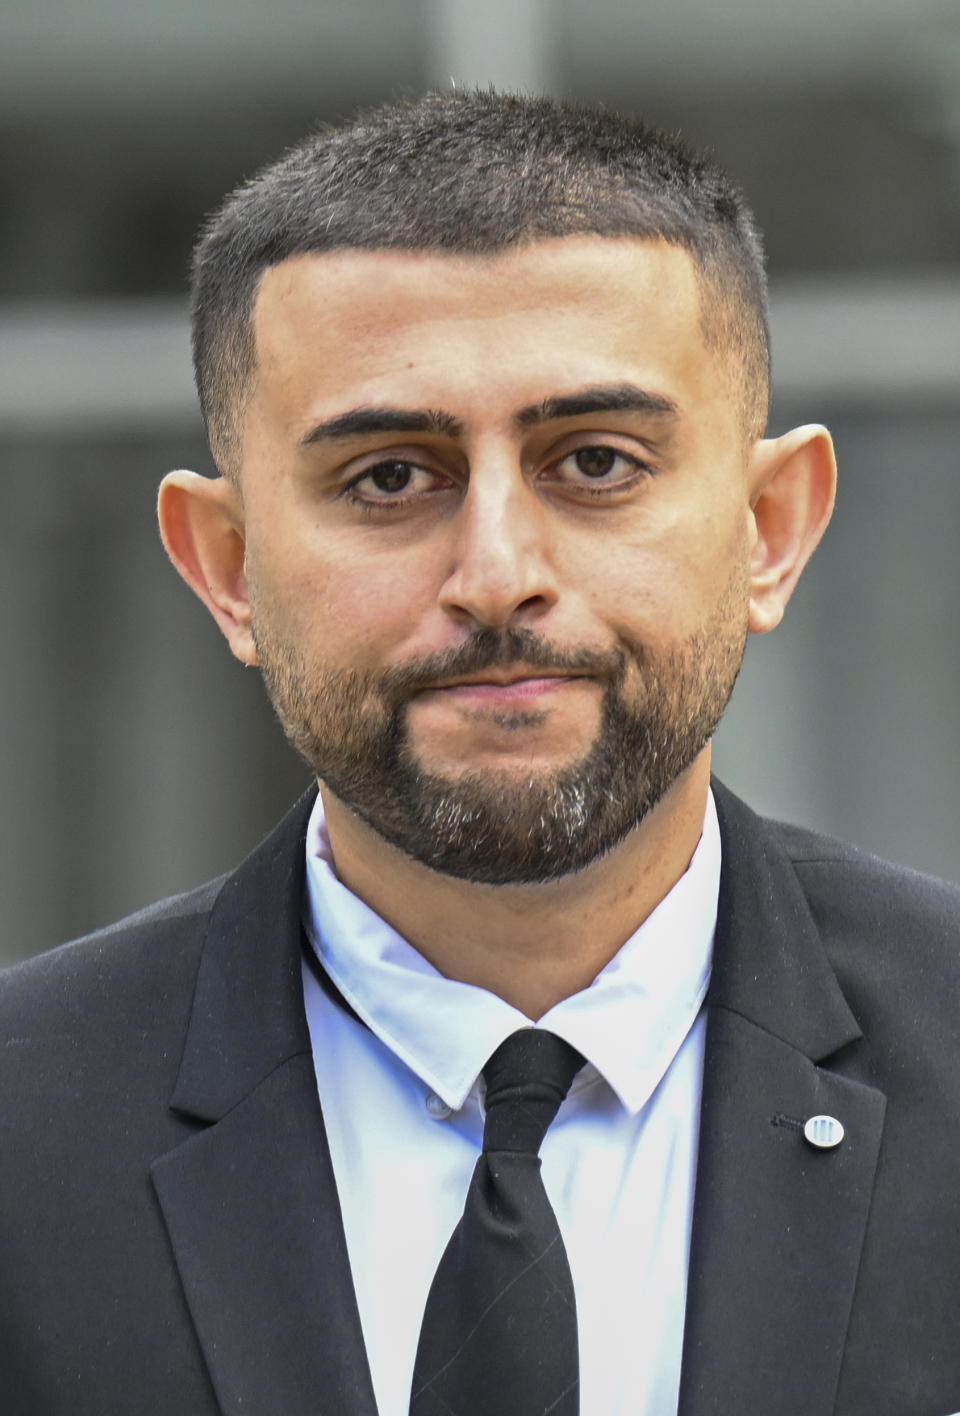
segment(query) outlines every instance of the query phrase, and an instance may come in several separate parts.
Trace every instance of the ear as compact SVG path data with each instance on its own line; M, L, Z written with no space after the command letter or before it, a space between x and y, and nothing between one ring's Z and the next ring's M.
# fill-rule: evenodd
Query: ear
M774 440L762 440L754 446L749 465L751 512L755 536L750 562L749 630L764 634L779 624L788 601L803 570L827 526L833 510L836 481L836 464L831 437L824 427L809 425L796 429Z
M258 663L251 630L250 608L245 569L245 541L243 509L239 491L229 479L204 477L190 471L180 470L169 473L161 483L158 502L158 515L162 542L176 569L211 612L235 656L247 666Z

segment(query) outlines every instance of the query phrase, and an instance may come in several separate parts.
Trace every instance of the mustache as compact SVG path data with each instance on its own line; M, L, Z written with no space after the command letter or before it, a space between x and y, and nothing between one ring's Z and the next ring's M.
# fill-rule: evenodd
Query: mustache
M508 668L518 663L531 667L559 672L584 673L614 679L622 677L627 657L621 650L600 651L584 648L563 648L541 638L530 630L519 628L496 630L488 628L478 631L462 644L389 669L382 677L380 689L397 703L440 682L494 668Z

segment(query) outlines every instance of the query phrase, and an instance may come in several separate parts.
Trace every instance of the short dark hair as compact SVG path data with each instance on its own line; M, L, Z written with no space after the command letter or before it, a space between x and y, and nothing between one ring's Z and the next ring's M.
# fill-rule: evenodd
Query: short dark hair
M343 248L392 249L483 255L541 239L579 234L661 240L691 254L700 287L702 329L708 346L730 359L745 432L750 439L763 434L770 382L763 247L752 217L735 185L709 157L632 117L556 100L479 90L454 90L384 105L307 138L230 195L204 226L194 254L192 302L194 368L212 451L222 471L232 473L240 466L242 409L256 366L252 313L262 274L290 256Z

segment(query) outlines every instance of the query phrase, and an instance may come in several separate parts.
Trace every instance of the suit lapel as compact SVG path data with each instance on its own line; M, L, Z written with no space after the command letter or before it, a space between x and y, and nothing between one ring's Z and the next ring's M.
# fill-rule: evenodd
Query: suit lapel
M723 870L707 1033L703 1100L679 1416L735 1412L740 1416L830 1416L834 1403L880 1143L884 1108L883 1094L829 1070L830 1059L861 1036L828 961L792 865L773 831L715 784L723 841ZM846 1135L837 1148L817 1151L804 1139L801 1123L820 1113L840 1119Z
M196 1134L154 1163L151 1171L185 1294L224 1416L281 1411L288 1416L377 1416L349 1268L336 1188L319 1105L302 997L300 943L304 837L312 793L222 886L211 915L173 1107L198 1122Z

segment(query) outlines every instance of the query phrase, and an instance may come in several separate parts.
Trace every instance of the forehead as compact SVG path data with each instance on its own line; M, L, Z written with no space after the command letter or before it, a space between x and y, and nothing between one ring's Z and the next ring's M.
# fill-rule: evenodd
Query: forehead
M447 407L460 414L518 407L583 386L631 381L671 399L688 412L723 398L721 371L702 339L699 281L687 252L660 242L577 237L544 241L492 255L469 256L429 252L345 250L292 257L265 273L256 301L254 322L258 370L252 402L288 422L325 416L362 404Z

